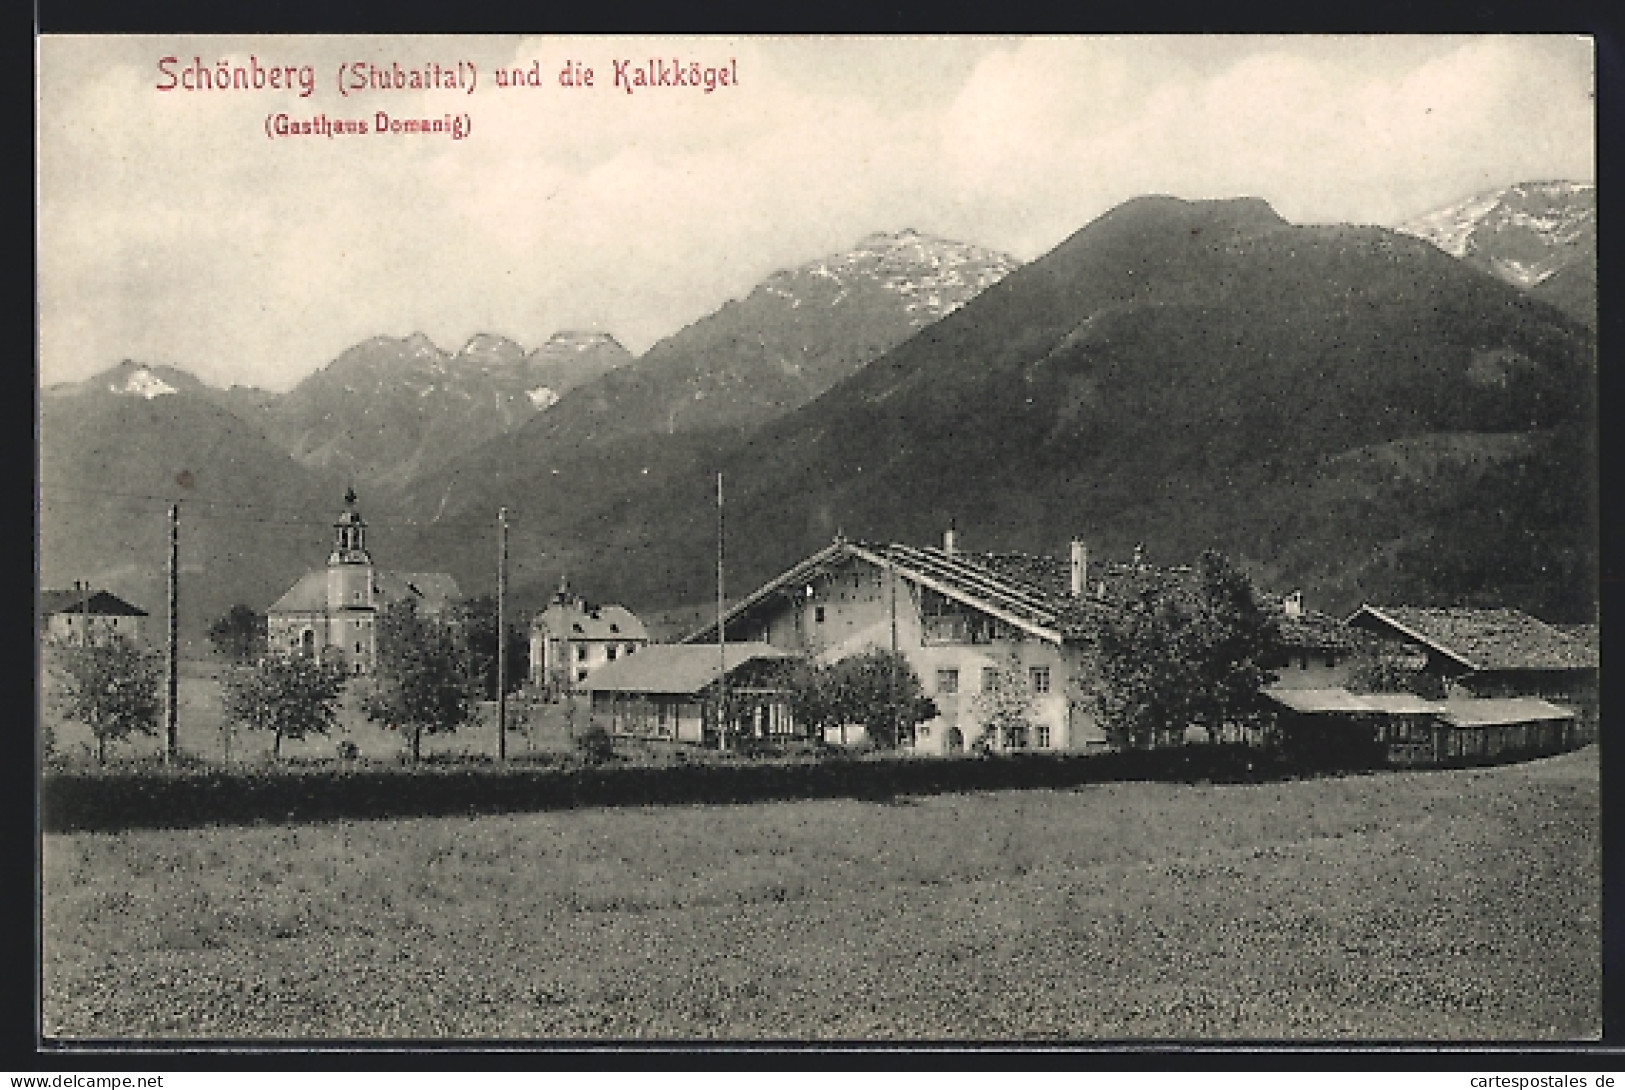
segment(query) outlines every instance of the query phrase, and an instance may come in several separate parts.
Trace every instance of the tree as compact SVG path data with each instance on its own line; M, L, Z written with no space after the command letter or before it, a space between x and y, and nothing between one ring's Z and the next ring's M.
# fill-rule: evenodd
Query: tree
M122 741L137 733L157 735L163 707L159 692L161 667L159 656L144 650L116 632L103 642L87 644L57 644L51 650L53 671L57 680L53 699L62 718L86 724L95 736L97 763L105 763L105 752L108 741Z
M453 731L471 718L478 682L467 644L458 627L421 615L410 599L391 604L377 619L375 690L365 699L364 708L368 717L410 731L413 761L421 760L421 735Z
M1262 608L1249 578L1217 551L1204 552L1198 566L1199 586L1183 652L1196 678L1189 708L1192 723L1204 727L1211 743L1219 741L1226 724L1257 722L1265 711L1263 689L1277 679L1269 663L1278 662L1284 645L1275 613Z
M922 683L904 655L898 652L873 650L843 659L829 667L807 663L792 675L790 703L793 717L822 737L825 727L850 724L863 726L870 741L879 748L893 748L912 740L916 725L939 714L935 704L924 695Z
M1032 710L1032 696L1018 658L1013 651L1006 660L991 668L984 674L983 688L973 702L974 711L983 728L983 736L972 743L977 749L996 749L1001 739L1005 746L1014 748L1024 741L1031 726Z
M321 660L309 655L295 653L265 655L252 665L238 667L224 679L223 703L226 719L250 729L273 732L273 755L279 759L283 738L300 739L313 733L328 734L335 722L348 674L341 657L331 655Z
M231 662L244 665L255 663L265 653L267 645L267 616L240 602L232 606L228 612L211 625L208 635L217 653Z
M1228 723L1254 721L1263 712L1262 688L1275 679L1267 665L1281 653L1281 636L1273 615L1259 605L1249 580L1220 554L1208 551L1193 574L1143 569L1117 597L1094 614L1093 686L1089 695L1114 744L1126 748L1146 747L1182 734L1189 725L1203 726L1211 740L1217 740Z
M462 627L470 654L470 667L480 680L480 692L483 699L494 700L497 696L497 658L498 648L497 603L493 595L481 595L464 600L457 608L457 623ZM509 693L522 689L528 674L529 653L528 636L512 622L508 623L506 686Z

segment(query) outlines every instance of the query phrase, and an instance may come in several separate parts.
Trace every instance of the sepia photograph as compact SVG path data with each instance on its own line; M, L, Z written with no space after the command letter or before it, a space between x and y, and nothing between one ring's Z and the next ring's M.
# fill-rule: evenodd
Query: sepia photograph
M724 36L41 35L36 38L38 1039L46 1047L588 1046L1057 1046L1597 1043L1602 1028L1596 42L1578 35Z

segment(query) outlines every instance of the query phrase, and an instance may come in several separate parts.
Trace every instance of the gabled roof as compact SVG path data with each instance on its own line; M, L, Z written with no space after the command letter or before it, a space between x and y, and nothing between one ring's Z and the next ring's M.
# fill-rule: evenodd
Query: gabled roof
M1571 638L1576 640L1596 651L1600 649L1600 626L1595 623L1581 623L1579 624L1556 624L1552 626Z
M453 577L447 573L431 572L427 573L411 572L379 571L374 574L374 591L375 603L381 610L395 601L410 598L416 601L423 610L430 612L440 612L461 597L460 591Z
M781 660L797 657L793 653L759 642L726 644L721 655L715 645L652 645L602 666L590 673L580 685L584 690L675 695L694 695L715 682L725 669L730 674L746 663L761 660Z
M1386 629L1418 642L1474 671L1595 669L1599 663L1596 649L1517 609L1429 608L1364 605L1347 622L1358 627Z
M1070 559L1021 553L948 553L940 548L837 540L757 589L725 612L730 623L763 601L796 588L821 571L853 557L899 572L902 576L1051 642L1088 637L1095 629L1090 622L1104 610L1112 610L1147 577L1186 581L1195 571L1187 566L1166 567L1110 562L1089 565L1082 595L1072 596ZM1280 596L1260 596L1261 605L1276 612L1289 646L1319 649L1346 649L1354 642L1339 621L1325 614L1305 610L1299 617L1285 617ZM683 643L707 642L715 639L716 624L713 620L684 638Z
M532 623L533 628L561 638L582 640L646 642L648 637L646 628L642 621L628 609L620 605L587 606L579 602L554 602L536 615Z
M880 568L896 571L905 578L1052 642L1061 642L1061 632L1056 626L1059 605L1054 597L1035 585L1001 575L972 555L949 554L935 548L838 540L792 567L731 607L723 617L729 623L765 600L802 584L819 572L854 557ZM715 620L683 638L683 644L704 643L716 639Z
M445 573L423 573L375 571L373 578L374 602L377 609L385 608L394 601L412 597L426 612L438 612L460 598L460 592L452 576ZM269 613L306 612L323 612L328 609L327 568L306 572L288 591L269 607Z
M326 569L307 572L286 592L269 607L268 613L299 612L321 612L328 608Z
M104 590L96 590L86 595L83 591L71 589L41 589L39 599L39 616L47 617L60 613L78 613L83 610L94 616L121 616L142 617L149 616L146 611Z
M1304 608L1295 614L1287 612L1287 596L1270 593L1259 593L1258 598L1260 606L1275 617L1283 640L1288 648L1320 651L1349 650L1356 646L1356 637L1343 622L1323 612Z

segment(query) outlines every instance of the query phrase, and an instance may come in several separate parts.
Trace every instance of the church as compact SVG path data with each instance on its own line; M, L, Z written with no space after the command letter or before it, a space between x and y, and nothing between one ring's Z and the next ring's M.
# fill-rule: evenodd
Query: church
M376 618L396 600L416 600L420 614L441 617L461 596L454 579L447 573L419 573L377 570L366 546L367 525L358 510L353 488L345 495L345 506L334 525L334 543L325 568L308 572L267 610L268 647L273 651L310 653L320 658L340 652L354 674L373 674L376 661Z

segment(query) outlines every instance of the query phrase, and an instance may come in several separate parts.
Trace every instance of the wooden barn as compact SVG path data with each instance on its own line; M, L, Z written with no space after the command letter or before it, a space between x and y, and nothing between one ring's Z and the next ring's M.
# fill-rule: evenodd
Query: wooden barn
M1591 740L1575 711L1534 697L1500 698L1458 697L1436 702L1406 693L1355 694L1341 688L1315 690L1274 688L1266 693L1278 705L1277 730L1282 750L1305 763L1360 767L1445 767L1525 759L1575 748Z
M658 740L715 744L718 682L725 683L729 711L738 732L751 737L789 736L797 733L786 691L777 681L778 667L794 654L759 642L728 643L720 653L716 645L649 645L635 655L614 660L590 672L579 687L590 696L593 717L614 735Z

